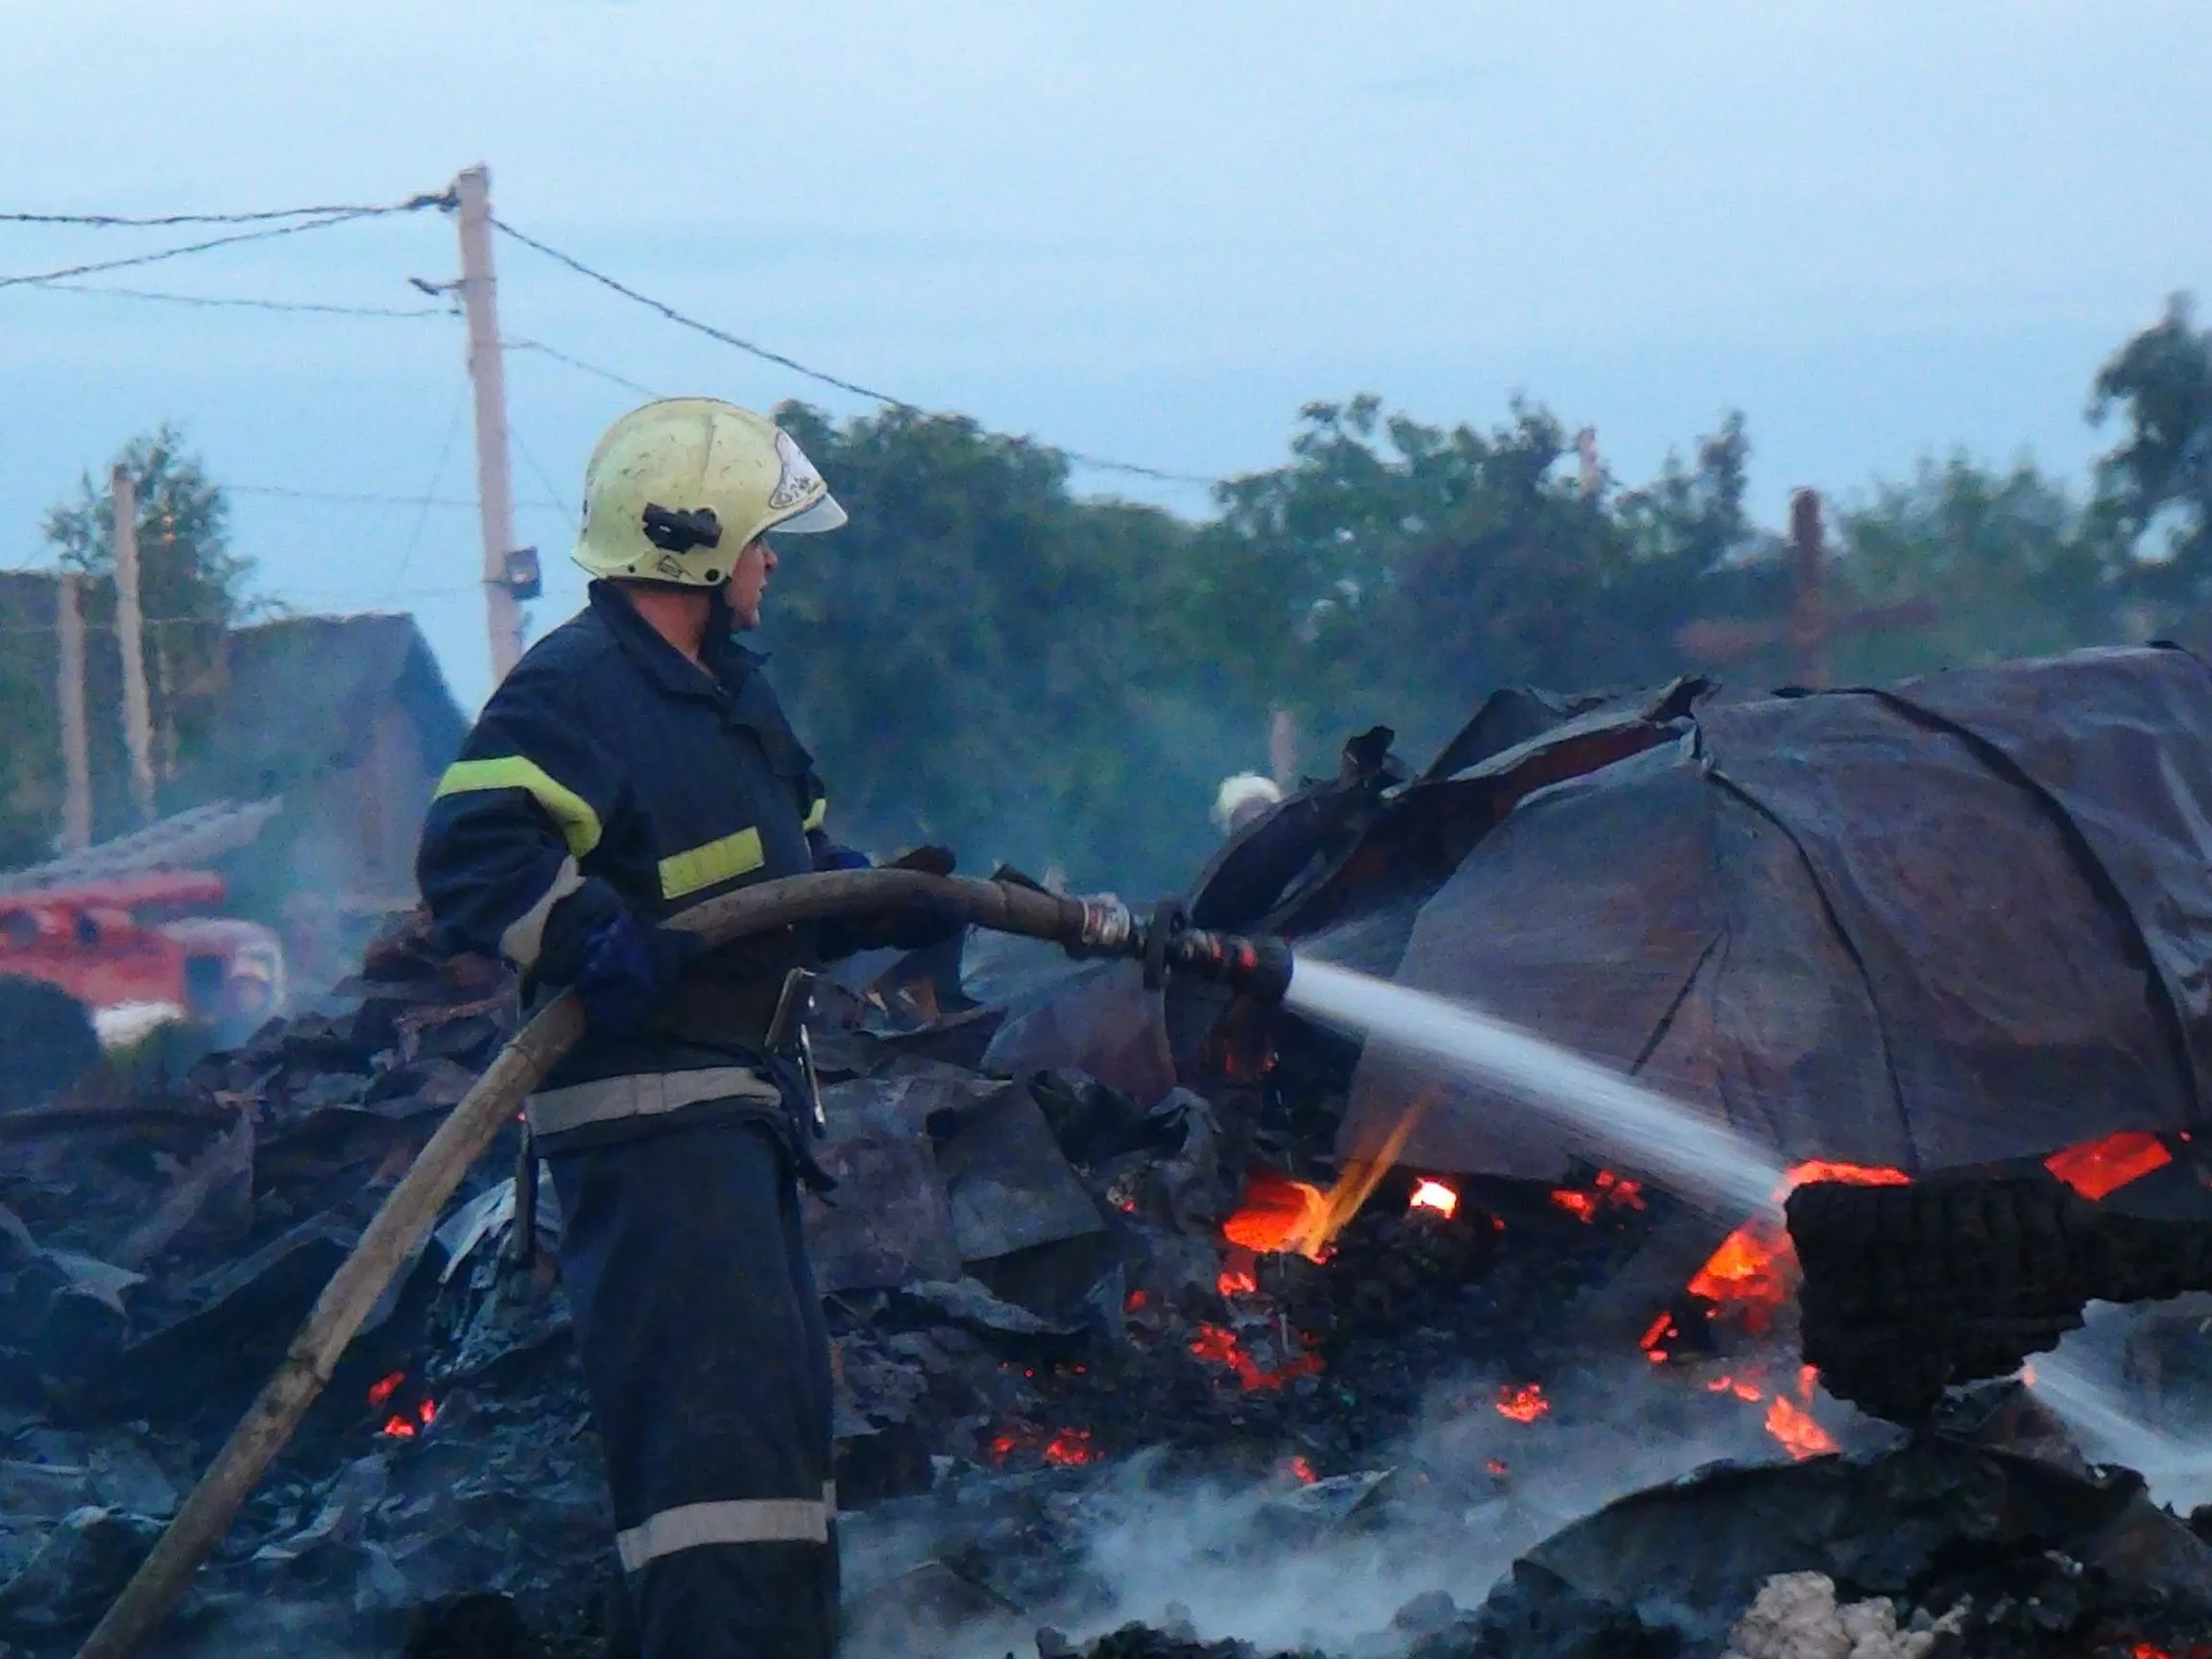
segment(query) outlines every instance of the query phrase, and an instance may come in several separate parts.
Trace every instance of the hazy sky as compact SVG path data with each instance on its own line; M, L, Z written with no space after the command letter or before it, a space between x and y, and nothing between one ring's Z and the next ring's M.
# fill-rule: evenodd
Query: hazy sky
M2212 8L2198 0L1472 4L815 3L667 0L11 0L0 34L0 210L156 212L398 200L486 160L503 217L690 312L843 375L1068 446L1210 476L1277 462L1300 403L1371 389L1425 419L1494 421L1517 389L1597 429L1608 465L1633 482L1737 406L1748 414L1761 511L1800 482L1847 493L1956 445L2078 472L2098 443L2080 414L2097 363L2177 289L2212 287ZM0 564L38 562L38 513L133 431L175 419L231 486L466 499L473 489L459 323L213 312L18 287L0 293ZM415 608L466 704L487 689L473 513L458 506L341 505L239 493L235 538L269 591L301 608ZM504 329L661 390L866 406L680 330L504 240L497 249ZM426 212L96 277L143 289L402 306L424 303L404 279L453 275L452 222ZM584 455L637 395L541 354L509 359L520 533L547 550L542 626L581 599L565 553ZM0 275L155 247L177 233L0 228ZM1202 512L1205 493L1086 475L1080 481Z

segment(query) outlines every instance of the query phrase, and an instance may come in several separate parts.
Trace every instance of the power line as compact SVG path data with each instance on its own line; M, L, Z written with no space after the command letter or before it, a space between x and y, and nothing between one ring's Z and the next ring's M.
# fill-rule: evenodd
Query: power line
M456 508L474 509L478 504L471 498L381 493L319 491L276 486L227 484L219 485L223 493L333 504Z
M546 470L541 464L517 428L511 422L509 428L511 438L541 484L547 492L549 497L558 498L558 493ZM572 527L580 531L581 526L575 515L566 508L558 509Z
M48 291L211 308L245 308L264 311L393 319L410 319L451 316L448 306L385 307L273 300L253 297L199 296L65 281L31 282Z
M421 508L424 507L476 510L480 504L473 498L368 492L319 491L279 486L222 483L218 487L225 494L240 494L321 503ZM520 501L520 506L565 513L569 511L556 498Z
M104 228L159 228L189 225L237 225L335 215L360 217L416 210L427 206L450 207L454 203L450 191L423 194L396 204L328 204L239 213L189 213L144 217L109 214L82 214L17 212L0 213L0 223Z
M609 370L581 360L541 342L533 340L503 340L500 345L507 350L538 353L648 397L660 397L660 393Z
M926 414L921 406L888 393L808 366L791 357L687 315L529 235L494 215L491 222L502 233L572 271L657 313L671 322L807 378L912 414ZM1157 481L1213 486L1218 479L1168 470L1062 448L1065 458L1092 469L1148 478Z
M457 395L428 487L424 493L412 533L393 576L388 593L396 593L422 539L437 487L445 469L460 426L462 414L467 402L466 397Z
M295 235L363 219L447 204L449 197L422 195L390 206L330 209L317 217L296 218L290 222L116 259L90 262L40 272L0 276L0 288L49 283L59 279L156 263L235 244Z

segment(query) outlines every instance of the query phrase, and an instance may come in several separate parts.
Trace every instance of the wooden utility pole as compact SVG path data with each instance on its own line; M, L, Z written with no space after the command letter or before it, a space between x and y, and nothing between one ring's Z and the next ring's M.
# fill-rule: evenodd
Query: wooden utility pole
M1825 578L1827 561L1820 496L1810 488L1794 491L1791 502L1791 536L1794 584L1789 615L1775 619L1712 619L1692 621L1675 634L1675 646L1696 662L1714 662L1745 659L1777 646L1787 647L1793 684L1815 689L1828 685L1830 645L1840 638L1892 629L1929 626L1939 618L1936 606L1925 598L1838 613L1828 609Z
M152 823L156 809L150 706L145 665L134 481L126 467L117 464L110 474L116 590L116 619L121 673L126 745L130 763L132 799L141 822Z
M521 655L522 616L507 565L515 543L504 378L493 256L488 168L480 164L462 171L456 181L462 275L461 288L468 331L468 364L472 385L485 598L492 667L495 684L507 674Z
M60 851L80 852L91 845L91 809L88 733L85 696L85 640L78 573L61 571L57 589L57 618L59 652L57 691L64 778Z

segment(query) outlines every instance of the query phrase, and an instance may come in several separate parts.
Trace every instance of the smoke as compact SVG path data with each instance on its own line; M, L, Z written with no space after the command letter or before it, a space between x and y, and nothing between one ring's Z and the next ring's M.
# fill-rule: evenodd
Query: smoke
M1588 1368L1555 1384L1551 1410L1528 1424L1506 1419L1492 1407L1503 1376L1470 1374L1437 1381L1409 1432L1357 1473L1305 1485L1286 1470L1258 1480L1179 1474L1166 1455L1149 1452L1103 1471L1065 1472L1041 1515L1068 1551L1059 1594L1018 1613L1011 1597L972 1624L950 1627L911 1616L932 1575L926 1562L974 1562L981 1557L973 1522L917 1520L848 1543L846 1570L863 1612L848 1645L849 1659L883 1659L923 1649L956 1659L998 1659L1046 1624L1080 1642L1131 1622L1188 1628L1201 1640L1243 1639L1264 1651L1302 1647L1370 1652L1407 1603L1441 1591L1462 1609L1475 1607L1527 1549L1613 1500L1683 1476L1718 1460L1772 1463L1783 1456L1752 1410L1738 1411L1636 1358ZM909 1617L889 1621L865 1615L872 1586L880 1601L902 1600ZM1890 1432L1868 1423L1860 1437L1871 1440Z

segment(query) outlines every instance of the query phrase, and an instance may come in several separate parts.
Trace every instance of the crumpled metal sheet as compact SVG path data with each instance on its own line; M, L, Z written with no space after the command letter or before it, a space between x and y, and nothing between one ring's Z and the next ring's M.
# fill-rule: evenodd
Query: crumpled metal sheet
M964 1118L956 1133L936 1145L936 1166L949 1200L953 1234L964 1261L977 1263L1104 1231L1097 1207L1070 1166L1039 1104L1024 1084L1005 1086L993 1100Z
M1159 993L1145 990L1138 965L1119 961L1097 964L1067 981L1045 999L1012 1016L1000 1026L982 1056L980 1070L1019 1078L1057 1069L1080 1070L1147 1107L1177 1085Z
M818 1284L826 1291L891 1288L914 1280L958 1279L962 1269L950 1207L934 1165L925 1126L931 1101L941 1094L913 1079L888 1085L875 1080L856 1080L823 1091L830 1139L817 1150L818 1161L839 1185L827 1200L808 1193L802 1201L807 1242Z
M1644 715L1655 743L1611 757L1585 746L1583 774L1526 790L1515 767L1559 764L1561 736L1622 719L1617 708L1591 713L1473 768L1518 802L1422 904L1396 977L1476 1004L1678 1094L1791 1160L1824 1158L1920 1170L2046 1153L2123 1128L2172 1129L2199 1121L2212 1034L2212 672L2178 650L2104 651L1909 682L1893 690L1707 701ZM1580 1143L1524 1107L1458 1080L1421 1075L1371 1044L1359 1066L1339 1145L1370 1151L1416 1099L1426 1106L1404 1156L1421 1166L1555 1179ZM1310 905L1319 945L1400 897L1381 880ZM1388 819L1415 808L1409 788L1369 835L1404 847L1419 839Z

